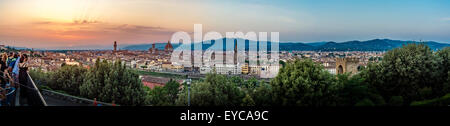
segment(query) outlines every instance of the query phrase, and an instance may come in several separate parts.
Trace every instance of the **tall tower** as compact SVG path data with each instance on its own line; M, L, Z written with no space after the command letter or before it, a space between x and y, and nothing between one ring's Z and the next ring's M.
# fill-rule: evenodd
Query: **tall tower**
M235 39L234 42L234 64L237 65L237 50L238 52L237 45L237 39Z
M118 42L114 41L114 52L117 52L117 43Z
M151 48L149 50L150 53L156 53L157 49L156 48L155 43L153 43Z

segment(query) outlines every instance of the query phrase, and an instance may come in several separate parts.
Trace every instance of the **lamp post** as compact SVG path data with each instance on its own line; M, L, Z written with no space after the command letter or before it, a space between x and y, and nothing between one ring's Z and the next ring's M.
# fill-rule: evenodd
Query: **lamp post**
M187 79L188 93L188 106L190 106L190 91L191 79L189 78Z

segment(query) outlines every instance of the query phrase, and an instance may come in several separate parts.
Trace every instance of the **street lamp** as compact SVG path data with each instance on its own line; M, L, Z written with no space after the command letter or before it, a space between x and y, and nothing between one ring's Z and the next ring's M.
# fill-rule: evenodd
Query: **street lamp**
M188 106L190 106L190 91L191 79L189 79L191 78L187 79L188 93Z

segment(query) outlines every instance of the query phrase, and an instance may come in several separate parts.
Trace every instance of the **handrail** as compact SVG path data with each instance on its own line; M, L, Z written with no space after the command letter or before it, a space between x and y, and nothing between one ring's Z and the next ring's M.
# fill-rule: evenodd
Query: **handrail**
M31 77L28 73L27 71L27 74L29 81L36 90L37 93L40 99L44 106L47 106L47 104L43 97L38 88Z
M20 100L22 97L29 97L26 99L39 99L39 103L38 104L34 104L37 102L33 102L27 101L30 103L27 103L28 105L47 106L47 104L39 90L34 82L28 72L27 73L27 82L24 84L18 83L20 82L13 81L14 84L16 84L20 85L19 88L16 88L13 93L16 97L15 98L15 103L13 103L17 106L19 106L21 105ZM27 95L21 96L20 90L24 90L31 91L26 94ZM0 75L0 78L6 79L7 80L8 78L4 76ZM3 89L2 90L2 91L6 89L7 88ZM35 100L30 100L33 101L37 101ZM0 73L4 73L2 72L0 71ZM29 85L31 86L26 86ZM35 97L37 96L38 98ZM34 97L36 98L31 98Z
M45 95L47 93L45 92L65 97L70 97L70 98L78 100L84 103L93 104L95 102L97 102L97 104L101 104L107 106L114 106L113 104L99 101L96 101L89 99L77 96L75 96L71 95L58 92L50 90L44 89L42 89ZM116 104L115 104L115 106L120 106Z

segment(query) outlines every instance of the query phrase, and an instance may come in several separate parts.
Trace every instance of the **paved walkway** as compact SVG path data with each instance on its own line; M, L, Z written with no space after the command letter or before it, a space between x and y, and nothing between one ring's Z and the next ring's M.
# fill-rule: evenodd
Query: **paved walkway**
M46 102L48 106L89 106L88 104L74 103L67 101L62 100L52 97L43 95L43 97Z

